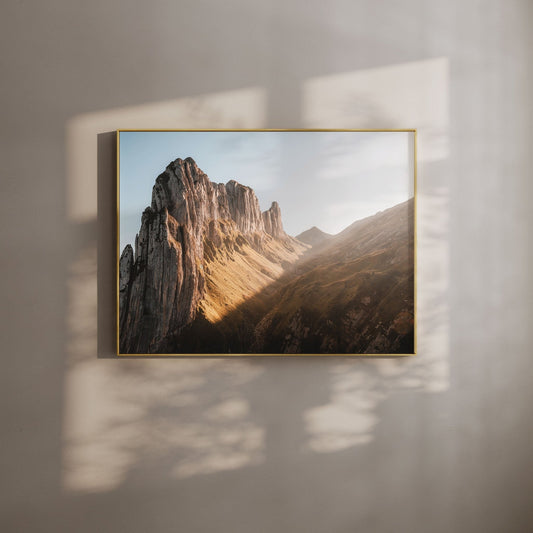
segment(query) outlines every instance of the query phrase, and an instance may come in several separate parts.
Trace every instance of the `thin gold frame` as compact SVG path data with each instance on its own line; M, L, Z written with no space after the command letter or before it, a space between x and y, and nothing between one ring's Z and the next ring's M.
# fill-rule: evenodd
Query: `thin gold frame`
M230 357L341 357L369 357L373 358L402 357L411 357L417 355L417 320L418 316L417 287L417 176L418 172L417 149L417 128L412 128L408 129L120 129L116 130L116 200L117 204L116 233L116 319L116 349L118 357L181 358L199 358L207 357L211 358ZM414 232L413 252L414 268L414 322L413 339L414 349L413 353L385 354L333 354L326 353L304 354L283 354L277 353L269 354L263 353L231 354L198 354L194 353L174 354L148 354L144 353L130 354L121 354L119 349L120 333L119 329L120 321L119 296L120 226L120 136L121 132L396 132L413 133L413 166L414 210L413 216Z

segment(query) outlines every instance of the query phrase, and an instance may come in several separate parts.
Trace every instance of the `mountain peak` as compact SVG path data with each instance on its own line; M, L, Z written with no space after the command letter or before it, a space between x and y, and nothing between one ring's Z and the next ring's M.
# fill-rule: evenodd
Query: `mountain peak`
M332 235L324 232L314 225L313 227L299 234L296 239L307 244L309 244L314 247L325 242L333 237Z
M209 293L208 281L213 285L222 284L221 280L209 277L208 264L221 254L234 259L239 252L248 257L273 247L279 251L270 255L277 264L264 268L278 275L283 271L282 261L295 260L305 249L301 243L292 242L283 230L279 205L275 201L263 214L254 190L231 179L225 184L213 183L192 158L178 158L171 162L157 178L153 187L151 204L143 213L134 253L131 247L125 249L120 260L121 294L120 314L121 351L148 353L158 349L170 338L178 334L182 328L194 321L200 305Z
M196 167L196 163L195 160L191 157L189 156L184 159L183 159L179 157L172 161L167 166L167 168L172 165L177 166L182 166L186 164L186 163L195 165Z

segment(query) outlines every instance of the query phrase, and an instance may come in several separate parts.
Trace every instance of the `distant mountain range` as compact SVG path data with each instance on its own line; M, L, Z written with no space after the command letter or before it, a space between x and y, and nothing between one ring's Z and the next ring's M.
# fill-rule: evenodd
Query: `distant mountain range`
M144 211L134 249L128 245L121 254L119 268L120 353L296 353L413 353L414 293L413 206L412 200L355 223L334 237L314 227L293 238L284 232L279 205L275 201L267 211L261 212L254 190L234 181L223 184L212 183L191 158L174 160L157 179L153 188L151 206Z

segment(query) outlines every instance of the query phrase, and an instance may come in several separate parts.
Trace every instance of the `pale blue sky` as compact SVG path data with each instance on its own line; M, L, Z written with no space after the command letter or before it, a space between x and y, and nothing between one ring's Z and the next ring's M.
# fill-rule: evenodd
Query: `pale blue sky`
M329 233L337 233L355 221L402 202L413 196L413 181L409 137L412 133L396 132L120 132L120 246L122 250L127 243L134 244L135 234L139 231L142 211L151 203L151 191L156 178L170 162L178 158L192 157L213 182L226 182L233 179L254 189L262 210L268 209L273 201L279 202L285 231L294 236L314 225Z

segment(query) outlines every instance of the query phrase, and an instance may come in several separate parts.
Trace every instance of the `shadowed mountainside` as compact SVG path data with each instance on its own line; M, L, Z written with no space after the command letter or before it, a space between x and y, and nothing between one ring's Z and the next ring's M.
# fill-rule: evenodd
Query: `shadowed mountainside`
M173 348L176 352L219 353L300 353L406 354L414 352L414 284L413 199L373 216L356 222L335 237L323 248L308 251L289 271L227 315L214 325L201 316L174 341Z
M274 292L269 300L269 311L259 322L254 331L253 351L291 353L413 353L414 306L413 202L410 201L353 224L333 239L315 256L311 257Z

